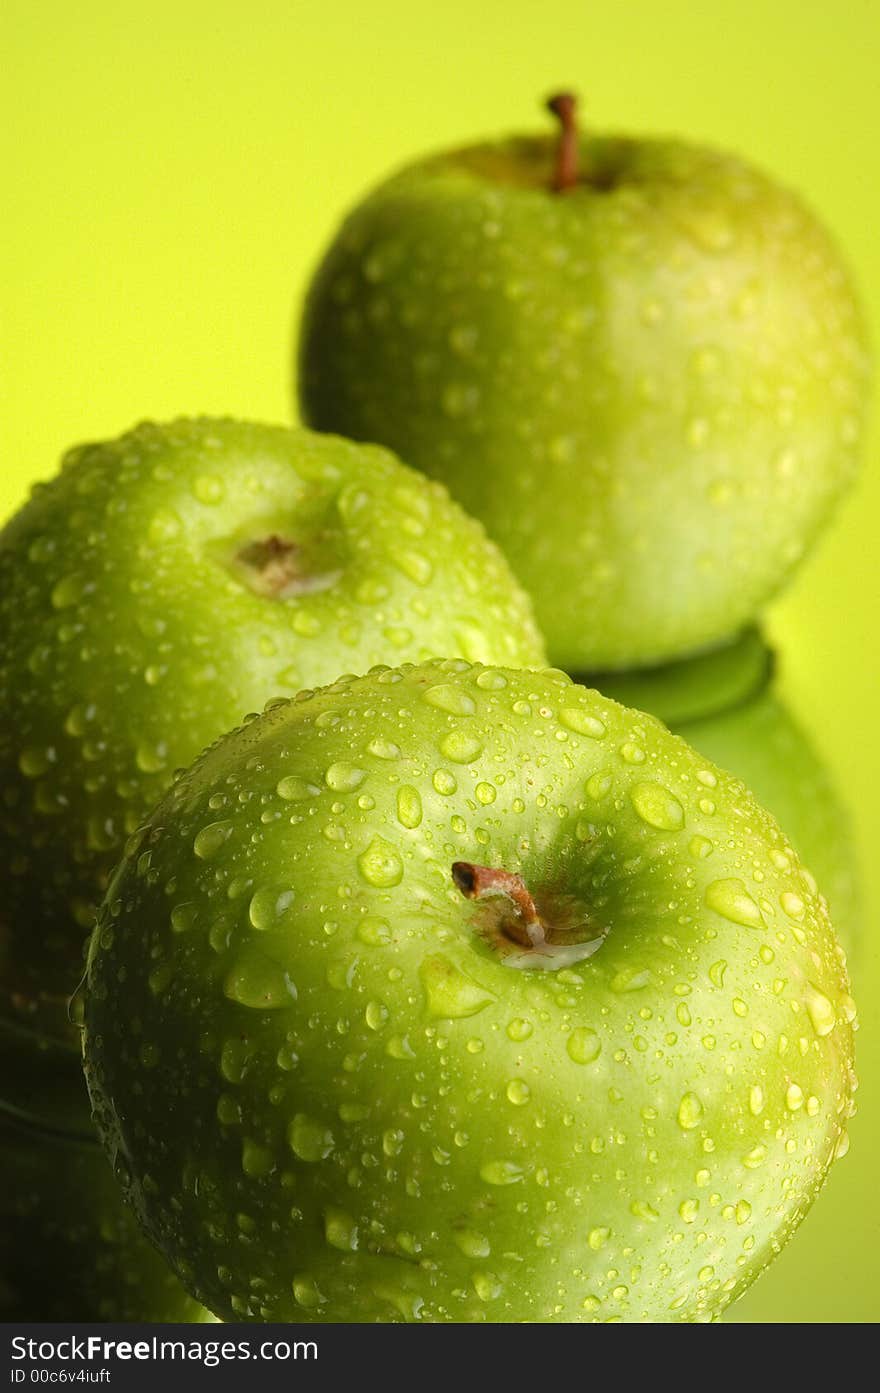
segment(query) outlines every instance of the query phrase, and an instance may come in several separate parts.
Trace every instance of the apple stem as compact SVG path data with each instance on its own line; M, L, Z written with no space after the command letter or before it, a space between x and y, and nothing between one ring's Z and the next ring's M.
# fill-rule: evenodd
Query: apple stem
M540 918L534 901L521 877L505 870L481 866L466 862L454 862L452 868L452 879L464 898L475 899L504 896L515 906L519 917L508 921L503 925L503 934L526 948L537 948L547 943L546 929Z
M579 144L576 114L577 98L572 92L563 92L554 95L547 100L547 109L559 119L561 128L556 151L556 161L552 185L554 192L562 194L577 186L578 178L578 150Z

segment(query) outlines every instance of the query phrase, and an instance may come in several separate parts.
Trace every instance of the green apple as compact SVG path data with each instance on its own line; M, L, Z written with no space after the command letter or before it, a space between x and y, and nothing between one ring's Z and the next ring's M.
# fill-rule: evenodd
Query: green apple
M869 371L864 323L845 267L831 238L797 197L737 157L676 140L573 134L571 103L555 103L566 124L557 154L550 134L491 141L423 158L380 186L349 215L320 264L308 295L299 344L299 393L303 418L316 428L383 442L448 487L499 542L534 601L553 661L570 671L637 666L698 650L742 629L778 589L818 534L856 469Z
M655 714L714 763L741 779L765 808L776 818L828 900L832 924L852 964L858 955L861 916L858 872L849 813L818 751L777 692L772 681L773 654L755 630L727 649L649 672L609 675L596 682L607 695Z
M529 605L497 550L444 492L382 450L300 431L222 420L202 419L140 426L117 440L73 449L55 480L40 486L0 535L0 852L4 867L3 908L0 914L0 973L8 1009L29 1011L42 996L68 996L81 976L83 937L122 844L170 781L209 742L271 697L367 668L396 652L414 659L446 654L516 665L542 662L542 648Z
M0 1021L0 1062L3 1080L0 1117L0 1319L13 1322L124 1320L203 1321L212 1316L186 1293L165 1262L144 1237L123 1202L116 1181L91 1126L88 1101L78 1057L57 1044Z
M697 1320L714 1318L770 1262L810 1204L845 1138L852 1097L853 1003L824 902L780 829L743 788L649 716L622 707L554 672L518 672L448 660L374 672L280 703L213 746L182 776L144 825L113 877L91 941L85 991L85 1065L97 1124L141 1221L195 1296L220 1316L259 1321L492 1321Z

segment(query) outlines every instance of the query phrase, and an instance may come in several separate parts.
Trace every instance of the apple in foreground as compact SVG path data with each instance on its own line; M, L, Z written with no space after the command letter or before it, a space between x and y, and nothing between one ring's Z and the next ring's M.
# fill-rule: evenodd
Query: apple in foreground
M776 593L826 522L856 468L869 376L865 326L849 276L833 241L800 199L739 158L678 140L576 133L572 98L552 103L564 126L558 143L548 134L491 141L426 157L391 177L352 211L328 249L310 287L299 341L298 382L302 419L319 429L384 443L447 486L499 543L533 599L553 662L570 671L638 666L698 650L738 631Z
M82 942L111 869L128 836L171 781L208 743L272 697L365 669L395 653L417 659L446 654L515 665L541 663L544 651L528 603L498 551L446 493L384 451L306 432L228 420L196 419L141 426L115 440L70 451L57 478L38 488L0 535L0 852L4 874L0 937L0 970L6 1010L31 1010L41 997L71 993L83 971Z
M113 878L91 941L85 991L85 1063L97 1126L143 1225L195 1296L219 1316L258 1321L694 1321L716 1317L771 1260L809 1206L844 1140L852 1103L853 1001L823 900L780 829L743 788L649 716L622 707L552 671L532 674L448 660L374 672L281 702L214 745L176 783L136 836Z

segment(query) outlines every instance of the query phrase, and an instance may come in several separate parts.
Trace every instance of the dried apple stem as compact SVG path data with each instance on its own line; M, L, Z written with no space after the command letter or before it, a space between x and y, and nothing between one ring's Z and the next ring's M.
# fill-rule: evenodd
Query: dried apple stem
M578 129L576 117L577 98L573 93L563 92L552 96L547 102L547 107L559 120L561 126L556 152L556 162L552 185L554 192L563 193L575 187L578 181Z
M466 862L455 862L452 867L453 881L461 893L468 899L481 899L500 896L507 898L518 911L518 917L506 921L502 927L504 935L526 948L537 948L547 943L547 934L534 902L521 876L505 870L481 866Z

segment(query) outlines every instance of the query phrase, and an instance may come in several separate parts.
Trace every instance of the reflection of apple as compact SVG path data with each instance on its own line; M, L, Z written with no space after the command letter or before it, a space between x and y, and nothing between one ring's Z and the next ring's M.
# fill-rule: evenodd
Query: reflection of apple
M0 1110L0 1317L4 1321L60 1321L135 1320L200 1321L211 1317L187 1295L162 1258L145 1239L123 1203L116 1180L94 1135L78 1058L71 1052L0 1023L0 1059L3 1093Z
M817 881L829 903L832 921L849 956L858 956L859 922L858 870L848 812L816 750L771 684L772 655L755 630L725 653L673 664L652 672L615 675L597 679L607 695L654 713L704 755L742 780L762 805L772 813Z
M350 214L327 251L309 292L300 343L299 390L304 419L315 427L388 444L412 464L443 481L499 542L534 600L553 663L569 669L624 668L670 658L721 640L752 620L809 548L854 474L869 376L865 329L845 265L829 236L798 197L734 156L669 139L571 135L571 101L555 106L568 128L558 149L550 133L472 145L419 160L380 185Z
M584 684L597 689L623 704L647 711L675 730L687 723L727 711L742 704L766 688L772 674L773 657L758 629L751 627L729 641L695 656L652 667L622 672L593 672L575 677Z
M196 1295L218 1314L250 1320L695 1320L718 1314L770 1261L808 1207L844 1137L851 1102L852 1004L823 901L777 826L742 788L650 717L621 707L555 673L511 672L445 661L349 679L277 706L216 744L168 791L115 873L91 943L85 1002L85 1060L98 1126L142 1222Z
M80 447L69 454L58 477L39 487L0 535L0 853L3 869L0 952L3 988L25 1006L44 994L69 995L81 975L83 934L124 841L181 768L211 740L270 699L400 654L415 659L444 654L513 664L542 662L543 650L526 600L496 549L443 491L381 450L307 432L222 420L202 419L139 427L114 441Z

